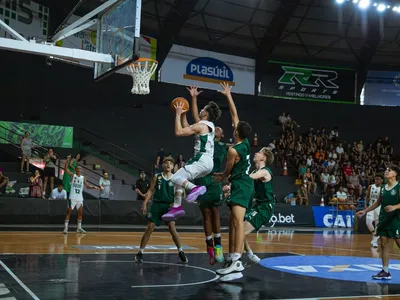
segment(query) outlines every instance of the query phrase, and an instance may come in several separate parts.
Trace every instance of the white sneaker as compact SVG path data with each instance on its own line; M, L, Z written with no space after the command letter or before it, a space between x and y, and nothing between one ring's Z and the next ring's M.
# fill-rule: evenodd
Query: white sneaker
M64 228L63 234L68 234L68 228Z
M240 272L234 272L236 273L231 273L223 276L218 279L222 282L226 282L235 280L239 279L243 277L243 274Z
M375 237L371 242L372 247L374 248L378 248L378 245L377 240Z
M241 261L239 260L235 261L233 261L228 264L227 267L220 269L219 269L215 272L219 275L226 275L235 272L241 272L245 269Z
M261 259L256 255L254 253L251 257L247 256L247 260L245 265L246 267L249 266L254 265L259 263Z
M77 233L81 233L84 234L87 232L81 228L77 228Z

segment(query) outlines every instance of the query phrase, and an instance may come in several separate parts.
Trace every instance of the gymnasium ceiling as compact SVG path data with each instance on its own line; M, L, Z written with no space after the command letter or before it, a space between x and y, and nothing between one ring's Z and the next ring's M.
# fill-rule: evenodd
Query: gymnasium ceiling
M369 62L373 65L400 65L400 14L389 9L380 15L373 6L366 12L359 9L350 1L339 6L332 0L183 0L142 0L142 33L172 43L250 57L263 57L271 59L283 59L288 58L301 61L315 60L338 62L347 65L358 66ZM104 0L84 0L76 14L82 15L104 2ZM187 16L180 17L179 2L193 3ZM174 24L176 31L169 36L165 34L166 23L172 23L175 19L183 24ZM79 0L64 0L63 4L68 2L73 7ZM40 3L48 0L39 0Z

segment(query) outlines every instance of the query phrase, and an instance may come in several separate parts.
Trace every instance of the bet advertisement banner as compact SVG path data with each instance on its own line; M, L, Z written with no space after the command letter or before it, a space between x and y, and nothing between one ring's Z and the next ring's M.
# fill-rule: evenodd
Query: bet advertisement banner
M27 123L12 122L0 121L0 144L5 144L10 143L21 144L21 135L24 136L26 131L30 132L31 141L35 144L45 147L72 148L73 144L73 127L58 126L54 125L50 125Z
M326 102L355 103L355 92L356 74L355 70L342 68L324 67L297 64L274 61L269 61L264 71L259 89L259 96L288 99Z
M367 77L364 87L364 105L370 105L393 106L400 106L400 72L386 71L369 71Z
M176 45L173 45L168 55L161 68L160 77L160 81L170 83L188 86L192 84L196 84L201 88L216 90L220 89L220 83L225 82L234 87L232 91L237 93L254 95L255 79L255 59L241 57L198 49Z

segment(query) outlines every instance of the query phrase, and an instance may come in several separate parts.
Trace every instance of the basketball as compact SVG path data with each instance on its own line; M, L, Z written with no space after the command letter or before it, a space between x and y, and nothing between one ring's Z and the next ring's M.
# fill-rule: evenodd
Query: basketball
M171 108L175 113L175 105L177 105L181 103L183 103L183 109L186 111L190 110L189 109L189 103L185 98L181 97L178 97L174 99L171 103Z

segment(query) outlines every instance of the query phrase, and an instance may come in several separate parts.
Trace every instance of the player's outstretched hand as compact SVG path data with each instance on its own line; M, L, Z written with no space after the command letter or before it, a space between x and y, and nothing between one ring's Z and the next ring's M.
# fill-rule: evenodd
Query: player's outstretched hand
M141 207L142 212L144 215L147 214L147 203L143 202L142 206Z
M356 214L358 218L362 218L365 214L365 210L364 212L363 210L356 213Z
M188 86L187 89L192 97L196 97L204 91L198 91L198 87L193 84L193 86L192 84L189 88Z
M177 103L174 105L175 111L177 115L182 115L182 114L187 112L188 111L184 109L184 103L182 102L178 102L180 103Z
M226 96L230 95L232 86L231 86L228 84L224 82L225 83L220 83L220 84L222 88L222 90L217 91L219 92Z

